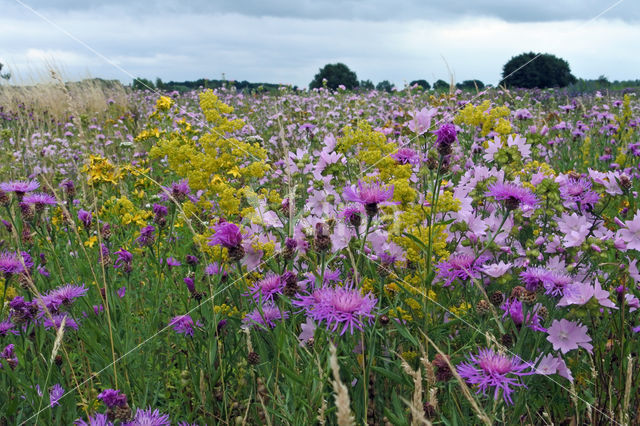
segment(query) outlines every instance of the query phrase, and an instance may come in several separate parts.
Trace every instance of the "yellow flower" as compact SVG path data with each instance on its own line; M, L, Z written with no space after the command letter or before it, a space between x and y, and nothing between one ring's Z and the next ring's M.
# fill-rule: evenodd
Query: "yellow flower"
M92 248L98 240L97 236L93 235L95 236L91 236L88 240L84 242L84 246Z

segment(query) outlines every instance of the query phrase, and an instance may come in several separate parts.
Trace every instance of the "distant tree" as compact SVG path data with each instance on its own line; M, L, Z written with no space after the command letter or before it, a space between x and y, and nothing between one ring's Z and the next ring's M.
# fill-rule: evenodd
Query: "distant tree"
M367 90L371 90L375 89L375 85L373 84L371 80L361 80L359 84L360 89Z
M0 63L0 78L5 80L9 80L11 78L11 74L9 73L1 73L2 67L3 69L4 64Z
M422 79L418 79L420 80L415 80L410 83L410 86L413 86L417 84L419 86L424 90L429 90L431 87L429 83L426 80Z
M165 90L167 89L166 85L165 85L160 77L158 77L156 78L155 87L160 90Z
M344 85L346 89L351 90L358 87L358 81L356 73L352 71L344 64L340 63L328 64L323 67L319 71L314 77L313 81L309 85L310 89L319 88L323 87L323 80L326 79L326 83L328 88L335 90L337 89L339 85Z
M153 90L155 87L153 83L149 80L144 78L135 78L132 84L132 88L135 90Z
M479 80L466 80L464 81L456 84L456 88L463 90L477 90L475 89L482 90L485 86L483 82Z
M440 79L436 81L433 86L433 89L439 91L446 91L450 90L450 84L441 79Z
M596 81L598 85L599 85L603 87L607 87L611 85L611 84L608 79L605 75L600 75Z
M507 87L534 88L564 87L577 81L571 73L568 62L551 54L538 54L530 52L512 57L503 67L503 82Z
M383 80L376 85L376 90L381 91L391 92L393 88L392 84L387 80Z

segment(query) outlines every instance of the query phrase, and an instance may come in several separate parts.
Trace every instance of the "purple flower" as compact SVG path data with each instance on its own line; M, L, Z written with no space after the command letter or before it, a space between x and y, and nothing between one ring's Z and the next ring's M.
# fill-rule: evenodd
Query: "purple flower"
M59 400L65 392L64 388L59 384L55 384L50 390L50 407L59 406Z
M0 359L5 359L8 365L13 369L18 365L18 360L15 354L15 344L8 344L0 353ZM0 369L2 368L2 364L0 361Z
M193 329L194 325L198 327L203 327L203 325L200 321L194 322L192 318L188 315L180 315L175 317L170 321L168 325L173 327L174 331L178 333L184 334L189 336L193 336Z
M28 321L33 320L38 312L37 302L26 302L22 296L15 296L9 303L11 310L11 318L14 323L19 324Z
M538 202L537 198L530 190L508 182L504 183L497 182L490 185L485 195L490 196L499 201L505 201L505 207L510 210L517 209L520 205L524 205L528 207L535 207Z
M395 153L390 155L390 157L397 161L399 164L403 165L407 164L411 164L416 165L419 161L419 157L415 150L408 148L401 148Z
M359 228L362 222L362 211L361 206L352 205L344 208L341 215L347 223L351 225L355 228Z
M59 330L62 324L62 320L66 318L65 323L65 330L70 329L78 330L78 325L75 320L66 314L56 314L49 318L45 318L44 323L44 327L47 329L54 328L55 330Z
M15 330L14 331L15 324L8 320L0 322L0 337L4 337L10 333L16 335L19 333Z
M25 271L23 264L16 253L4 251L5 252L0 253L0 271L6 275L18 274Z
M277 321L288 318L288 311L281 312L279 308L272 304L266 304L262 306L261 311L257 308L246 315L243 321L245 327L254 327L267 328L265 327L275 328Z
M436 144L438 152L443 156L446 156L450 154L452 150L451 147L453 143L457 141L457 133L455 125L448 123L444 123L438 130L433 132L437 137Z
M522 281L525 285L526 289L530 291L535 291L541 286L545 285L547 283L553 282L553 273L545 268L536 266L537 267L527 267L527 269L521 272L520 277Z
M133 258L133 254L122 247L121 249L115 252L117 258L114 263L114 268L117 269L122 267L125 273L130 273L133 267L131 266Z
M68 179L66 179L59 184L59 188L63 189L68 195L74 195L75 193L75 186L72 180Z
M198 258L196 256L192 255L187 255L185 261L186 259L186 263L193 266L197 265L199 262Z
M376 204L389 200L393 195L394 186L384 186L381 182L377 181L369 183L361 181L359 181L357 188L353 186L348 187L344 190L343 197L346 201L355 202L365 205Z
M465 281L471 278L476 279L480 277L479 273L483 264L488 258L481 255L478 259L472 254L460 254L450 256L448 260L438 263L437 268L438 270L437 277L445 279L444 286L450 286L456 278Z
M550 295L555 297L563 295L567 287L573 282L573 278L571 276L557 272L553 272L550 276L550 279L542 283L545 289L545 294Z
M584 178L575 179L573 178L569 178L562 183L559 188L561 197L567 206L572 208L577 207L583 208L589 210L599 201L599 195L591 190L592 185L590 181Z
M80 209L77 214L78 219L82 222L85 228L89 228L91 226L92 220L92 214L91 212Z
M511 262L505 263L502 261L496 264L489 264L485 265L480 268L481 272L493 278L497 278L506 274L509 270L513 266Z
M40 185L37 181L31 180L29 181L14 181L4 182L0 183L0 190L7 192L13 192L17 194L15 195L22 196L28 192L32 192L40 187Z
M151 225L143 227L140 232L140 236L136 240L139 246L143 247L152 245L155 239L154 235L155 227Z
M210 238L209 245L211 246L220 245L228 249L239 247L242 242L242 235L238 226L229 222L223 222L214 226L215 234Z
M536 368L535 372L536 374L545 375L558 374L567 379L573 383L573 378L570 371L561 356L554 357L550 354L548 354L541 359Z
M96 397L101 400L108 408L121 407L127 405L127 395L123 394L118 390L110 389L106 389Z
M113 426L113 423L109 421L106 414L97 413L93 416L89 416L88 419L89 421L87 422L82 419L75 420L74 425L79 426Z
M161 218L165 218L168 214L168 210L166 206L160 204L154 203L152 210L156 217Z
M117 291L117 295L121 298L125 297L126 293L126 286L121 286Z
M215 263L208 264L205 268L205 273L210 276L215 275L217 275L222 272L226 275L226 272L224 272L218 263L214 262Z
M166 259L166 262L169 267L174 267L181 266L181 262L180 262L176 259L172 257L170 257Z
M591 354L593 346L589 343L592 339L587 334L587 327L580 324L581 323L569 321L565 319L560 320L554 320L548 330L548 335L547 340L553 344L554 350L559 350L564 354L572 350L581 347L585 348Z
M41 303L42 302L46 308L53 312L57 311L61 305L70 306L76 298L86 295L88 289L84 287L84 283L80 286L68 284L51 291L42 297Z
M149 408L145 410L139 409L136 410L136 413L132 421L123 423L123 426L139 426L143 425L156 426L166 426L171 425L171 423L168 415L160 413L157 409L153 410L149 406Z
M346 287L322 287L314 290L309 294L305 296L299 296L299 299L292 301L294 305L302 307L306 311L306 315L319 322L325 321L328 330L335 331L342 327L339 335L343 335L348 329L352 335L355 328L362 331L365 319L371 322L374 316L374 309L377 303L377 299L370 293L363 295L359 289Z
M522 302L514 298L513 299L509 298L505 302L501 307L504 312L502 319L509 315L516 326L521 326L524 322L525 325L533 330L546 332L547 330L542 327L540 323L540 318L538 314L538 311L541 305L537 304L532 310L527 313L525 322Z
M36 210L42 211L46 205L56 205L57 203L56 198L48 194L42 193L34 193L36 194L31 194L24 197L23 200L24 203L35 205Z
M276 300L284 288L286 283L282 280L280 276L273 273L270 273L263 279L257 282L252 283L249 287L249 293L256 302L272 302Z
M187 287L190 293L194 294L196 290L195 289L195 283L192 277L185 277L183 280L183 281Z
M491 349L485 348L479 350L478 355L468 355L468 362L457 365L457 371L468 383L478 386L478 392L486 396L487 391L493 388L494 394L494 400L498 400L500 390L502 390L504 402L513 406L511 395L513 391L512 387L524 386L517 377L532 374L534 373L530 371L525 371L531 367L528 363L523 363L518 356L510 357L502 354L496 353Z

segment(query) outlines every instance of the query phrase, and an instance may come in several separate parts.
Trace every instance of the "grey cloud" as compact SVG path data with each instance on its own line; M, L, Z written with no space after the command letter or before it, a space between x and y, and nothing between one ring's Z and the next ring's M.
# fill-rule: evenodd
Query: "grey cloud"
M99 1L71 0L25 0L28 4L39 10L62 10L119 9L142 17L151 13L233 13L258 17L263 16L320 20L324 19L384 21L391 20L422 19L438 20L465 17L493 17L512 22L535 22L591 19L615 3L614 1L591 0L558 0L554 1L514 0L305 0L192 0L186 1L164 0L152 2L141 0L121 0ZM606 18L633 21L640 21L640 4L633 0L626 0L606 13Z

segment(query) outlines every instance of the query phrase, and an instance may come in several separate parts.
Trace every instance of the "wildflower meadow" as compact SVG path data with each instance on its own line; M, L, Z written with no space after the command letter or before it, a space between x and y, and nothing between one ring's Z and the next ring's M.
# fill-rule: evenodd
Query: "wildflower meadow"
M633 90L577 94L559 90L421 91L411 87L392 92L281 88L270 92L222 87L177 93L104 88L89 102L80 102L66 90L55 104L39 102L37 95L1 99L0 118L0 424L87 425L297 425L640 424L640 286L640 205L640 101Z

